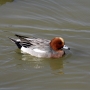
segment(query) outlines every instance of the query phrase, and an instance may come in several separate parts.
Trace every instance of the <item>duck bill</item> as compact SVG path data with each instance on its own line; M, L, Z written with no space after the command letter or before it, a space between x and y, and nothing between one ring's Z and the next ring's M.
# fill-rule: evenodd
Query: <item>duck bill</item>
M67 46L65 45L64 44L63 49L69 50L71 49Z

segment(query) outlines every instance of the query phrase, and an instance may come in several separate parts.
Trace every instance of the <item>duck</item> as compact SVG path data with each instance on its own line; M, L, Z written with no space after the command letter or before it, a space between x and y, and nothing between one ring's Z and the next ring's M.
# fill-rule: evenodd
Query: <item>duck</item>
M65 42L63 38L61 37L55 37L52 39L51 40L38 38L33 37L31 38L29 37L16 34L15 35L17 38L18 36L18 39L10 38L9 39L16 44L19 49L24 53L31 54L29 55L34 56L40 58L60 58L64 56L65 54L65 49L70 50L70 48L69 47L65 45Z

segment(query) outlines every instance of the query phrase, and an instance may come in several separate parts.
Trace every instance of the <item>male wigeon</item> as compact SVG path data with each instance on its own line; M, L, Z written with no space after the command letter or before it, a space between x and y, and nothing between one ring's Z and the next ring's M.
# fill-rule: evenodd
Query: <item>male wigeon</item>
M50 58L58 58L62 57L65 53L64 49L68 49L69 51L70 47L69 49L65 44L64 39L60 37L56 37L51 40L36 38L30 38L28 37L15 34L15 36L16 36L20 39L16 39L10 38L11 40L12 41L17 45L19 49L25 53L27 53L33 56L39 57Z

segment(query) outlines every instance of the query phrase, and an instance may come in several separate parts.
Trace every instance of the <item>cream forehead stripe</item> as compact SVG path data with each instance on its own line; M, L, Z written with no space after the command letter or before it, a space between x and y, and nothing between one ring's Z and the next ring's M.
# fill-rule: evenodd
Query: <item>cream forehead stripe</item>
M59 38L64 44L64 39L60 37Z

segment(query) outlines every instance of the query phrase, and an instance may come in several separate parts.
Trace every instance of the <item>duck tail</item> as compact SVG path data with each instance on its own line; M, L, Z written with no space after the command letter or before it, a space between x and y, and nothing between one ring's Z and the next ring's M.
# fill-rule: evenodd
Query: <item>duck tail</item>
M29 38L27 36L23 36L21 35L15 34L16 37L21 38Z
M20 45L20 41L18 41L12 38L9 38L10 40L16 44L19 49L21 49L22 46Z

